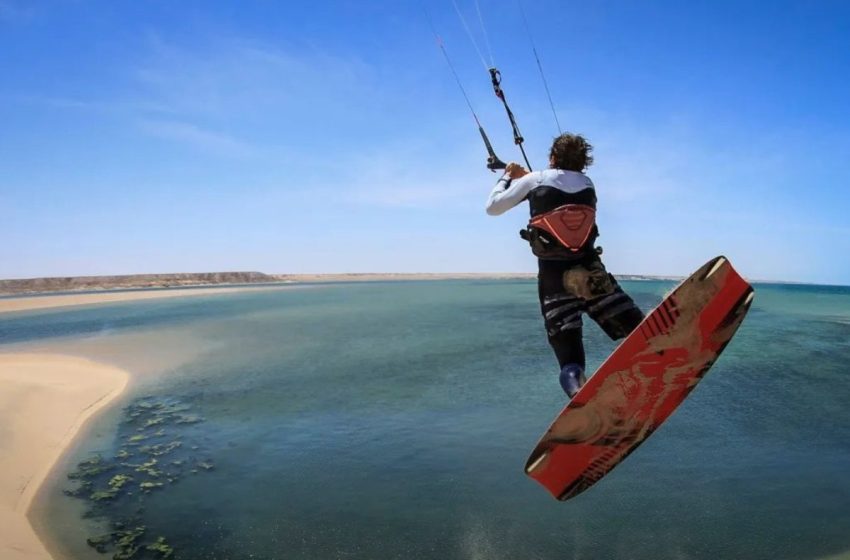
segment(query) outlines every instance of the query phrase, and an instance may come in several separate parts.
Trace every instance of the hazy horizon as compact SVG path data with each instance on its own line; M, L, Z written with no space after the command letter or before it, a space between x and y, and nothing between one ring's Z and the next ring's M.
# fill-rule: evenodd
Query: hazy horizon
M298 273L234 270L209 270L203 271L157 272L101 275L74 275L31 277L14 277L0 278L0 281L10 281L84 277L101 278L131 276L228 273L257 272L271 276L312 277L357 276L390 276L413 277L420 275L438 276L471 275L485 278L489 277L510 276L535 278L537 273L528 271L500 271L484 272L462 271L434 272L425 271L407 272L370 271L358 272L310 272ZM850 284L798 281L767 278L760 278L746 277L748 282L756 284L777 284L802 285L843 288L850 287ZM674 281L686 279L687 275L641 274L612 271L615 276L628 278L654 280L667 280ZM379 277L373 281L382 281Z

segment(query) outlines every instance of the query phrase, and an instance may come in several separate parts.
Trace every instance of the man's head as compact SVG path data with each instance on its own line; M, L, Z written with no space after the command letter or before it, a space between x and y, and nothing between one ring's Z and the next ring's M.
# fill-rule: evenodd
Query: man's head
M550 152L550 166L553 168L581 172L594 163L591 153L593 148L583 136L577 134L564 133L554 139Z

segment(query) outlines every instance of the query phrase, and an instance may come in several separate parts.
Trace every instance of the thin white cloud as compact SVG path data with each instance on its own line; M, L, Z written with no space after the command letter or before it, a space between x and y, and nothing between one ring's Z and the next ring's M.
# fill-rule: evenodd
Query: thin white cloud
M388 147L371 155L361 154L349 160L344 200L354 204L381 207L432 208L450 208L460 200L472 195L480 196L482 206L487 193L488 183L482 179L481 171L453 160L435 161L424 147L417 148L409 143L399 142L400 147Z
M237 114L244 118L269 112L286 114L296 111L319 112L326 103L337 107L342 102L355 102L363 96L364 83L369 82L369 67L355 58L337 56L319 51L285 51L277 47L258 44L236 38L221 40L199 47L180 46L153 35L150 41L150 52L134 73L143 94L165 110L182 116L197 115L227 117Z
M210 40L209 44L179 45L151 35L147 50L140 54L129 75L111 76L116 94L108 98L99 98L96 90L87 96L74 97L61 95L21 94L5 97L13 102L38 104L53 109L99 113L121 118L130 126L140 124L144 130L157 136L232 155L245 155L256 150L298 152L316 151L316 147L304 146L304 139L323 131L330 138L347 136L358 123L348 122L366 119L363 112L380 110L380 96L371 68L356 58L339 56L318 50L284 50L278 46L264 45L235 38Z
M7 101L13 103L27 104L56 109L95 113L131 116L154 113L165 112L165 106L141 100L121 99L74 98L69 97L31 94L2 96Z
M254 155L258 152L249 144L228 135L208 130L194 124L183 122L159 120L143 120L138 123L140 128L147 133L157 137L186 144L213 154L237 158L244 158Z

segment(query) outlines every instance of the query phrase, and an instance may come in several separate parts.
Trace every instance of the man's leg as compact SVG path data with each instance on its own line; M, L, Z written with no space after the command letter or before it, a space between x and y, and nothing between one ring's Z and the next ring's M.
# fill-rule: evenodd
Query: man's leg
M554 352L560 367L563 368L569 364L575 364L579 366L583 369L585 366L585 353L583 345L583 335L581 326L559 332L554 335L548 335L548 341Z
M553 349L561 369L559 380L564 390L571 398L584 382L585 352L584 352L581 314L586 304L584 300L564 291L561 271L554 271L548 274L542 270L539 276L539 290L540 302L549 344Z
M579 327L563 331L553 336L549 336L549 342L555 353L560 366L559 382L566 394L571 398L575 395L586 381L585 370L585 354L583 344L583 335L581 325Z

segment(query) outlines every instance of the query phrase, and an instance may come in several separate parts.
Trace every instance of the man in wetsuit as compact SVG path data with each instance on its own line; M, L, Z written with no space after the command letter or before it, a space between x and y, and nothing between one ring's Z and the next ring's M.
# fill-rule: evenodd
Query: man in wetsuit
M532 221L520 235L528 241L539 262L538 285L539 299L549 342L555 353L561 369L559 380L568 397L573 397L585 381L585 355L582 337L582 313L587 313L613 341L628 335L643 320L643 313L606 270L594 245L598 232L595 221L597 199L593 182L582 172L593 162L591 145L580 135L563 134L554 140L550 152L550 169L530 173L519 164L508 163L504 176L499 179L488 200L486 210L489 215L499 215L528 199Z

